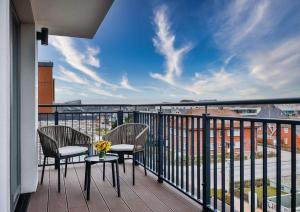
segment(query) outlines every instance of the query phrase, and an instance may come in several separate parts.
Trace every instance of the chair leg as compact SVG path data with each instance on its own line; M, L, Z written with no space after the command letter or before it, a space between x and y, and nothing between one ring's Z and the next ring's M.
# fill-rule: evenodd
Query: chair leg
M44 157L43 166L41 178L41 184L43 184L44 173L46 160L46 157Z
M133 152L133 157L132 168L133 168L132 172L133 176L132 175L133 179L133 185L135 185L135 155Z
M105 162L103 162L103 181L105 181Z
M146 164L146 160L145 151L143 151L143 156L144 168L145 176L147 176Z
M64 175L65 179L67 175L67 170L68 160L70 159L66 158L65 161L65 171Z
M60 163L58 163L58 191L60 194Z

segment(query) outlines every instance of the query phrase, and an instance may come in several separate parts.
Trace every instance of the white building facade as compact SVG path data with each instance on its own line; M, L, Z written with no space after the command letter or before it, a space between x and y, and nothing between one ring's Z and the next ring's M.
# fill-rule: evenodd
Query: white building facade
M36 192L38 180L37 147L37 95L38 91L37 82L37 62L38 50L37 32L43 27L47 28L50 34L54 35L69 36L87 38L92 38L106 15L114 0L89 0L88 5L86 1L76 0L71 1L66 0L0 0L0 113L0 207L0 211L5 212L14 211L21 194ZM82 14L76 17L71 14Z

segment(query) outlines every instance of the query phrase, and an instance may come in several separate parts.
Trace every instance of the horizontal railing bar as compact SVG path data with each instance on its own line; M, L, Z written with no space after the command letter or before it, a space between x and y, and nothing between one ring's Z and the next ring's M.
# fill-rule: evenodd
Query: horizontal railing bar
M89 112L81 111L76 111L72 112L57 112L60 114L71 114L69 115L76 114L109 114L113 113L117 114L119 112L117 111L87 111ZM55 115L55 112L50 112L52 113L39 113L39 115ZM133 113L133 111L124 111L122 112L126 114L129 113Z
M289 119L285 119L265 118L261 118L247 117L243 117L223 116L213 116L207 115L212 119L228 120L242 121L246 121L252 122L250 121L259 122L265 123L263 122L272 123L289 124L293 124L300 125L300 120ZM114 112L71 112L73 113L65 112L59 112L59 114L71 114L69 115L76 114L92 114L90 115L97 114L102 114L117 113L116 111ZM186 116L193 118L202 118L203 116L201 115L177 114L164 113L161 115L171 116L187 117ZM39 113L39 115L46 115L53 114L53 115L56 113ZM145 113L146 112L138 112L141 114L158 114L149 112ZM127 113L129 114L134 112L124 112L125 114Z
M188 102L186 103L161 103L139 104L76 104L72 105L60 104L56 104L48 105L50 104L39 105L39 107L106 107L110 106L115 107L139 107L145 106L143 107L152 106L211 106L232 105L254 105L259 104L257 105L264 104L295 104L300 103L300 98L298 97L294 97L292 98L283 98L263 99L259 99L237 100L215 101Z
M290 119L283 119L267 118L263 118L245 117L241 117L223 116L208 116L212 119L228 120L229 121L231 120L238 121L254 122L271 123L289 124L293 124L300 125L300 120Z

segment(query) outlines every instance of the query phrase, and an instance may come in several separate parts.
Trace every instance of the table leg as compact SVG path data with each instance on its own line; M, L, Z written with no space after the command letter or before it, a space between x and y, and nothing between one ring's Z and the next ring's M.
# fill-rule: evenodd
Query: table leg
M103 162L103 181L105 181L105 162Z
M120 197L120 189L119 174L119 167L118 160L116 160L116 173L117 177L116 175L117 179L117 187L118 197Z
M124 154L122 153L118 153L119 157L118 162L120 164L124 163Z
M87 173L88 175L87 170L87 163L85 163L85 172L84 185L84 190L88 189L87 188Z
M115 173L114 166L114 162L111 163L112 167L112 175L113 187L115 187Z
M90 200L90 190L91 176L91 165L92 164L88 163L88 176L87 191L87 200Z

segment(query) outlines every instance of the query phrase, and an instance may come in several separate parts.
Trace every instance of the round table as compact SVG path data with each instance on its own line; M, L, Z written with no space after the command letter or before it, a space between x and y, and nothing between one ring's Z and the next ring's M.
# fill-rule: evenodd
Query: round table
M117 180L117 189L118 197L120 197L120 190L119 175L118 158L119 160L118 154L107 153L105 157L101 158L99 158L99 155L92 155L85 157L85 173L84 190L88 191L87 192L87 200L91 199L90 198L90 193L91 173L91 167L93 164L102 163L104 164L104 168L105 167L105 163L111 163L112 167L112 177L113 187L115 187L115 180ZM103 174L103 179L104 181L105 177ZM118 179L115 179L115 174L116 174L116 178ZM113 167L116 166L116 169Z

